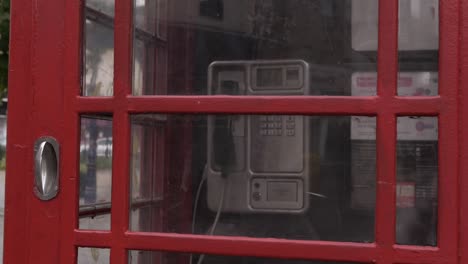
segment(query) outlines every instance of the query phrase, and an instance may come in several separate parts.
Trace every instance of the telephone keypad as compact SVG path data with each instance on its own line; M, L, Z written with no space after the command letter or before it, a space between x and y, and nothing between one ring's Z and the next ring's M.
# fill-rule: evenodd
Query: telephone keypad
M287 116L286 119L286 132L287 136L295 136L295 127L296 129L295 117L293 116Z
M259 134L262 136L283 136L283 133L287 136L295 136L295 131L296 125L294 116L278 116L272 115L270 116L260 116L259 121L260 119L260 127ZM283 132L283 125L283 120L285 120L285 126L286 130Z

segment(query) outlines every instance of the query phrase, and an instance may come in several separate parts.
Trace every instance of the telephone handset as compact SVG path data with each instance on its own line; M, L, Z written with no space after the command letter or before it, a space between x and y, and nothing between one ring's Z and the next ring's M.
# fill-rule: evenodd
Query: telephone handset
M214 154L213 157L214 165L217 170L221 171L222 177L226 177L230 167L235 163L235 154L234 143L232 137L230 126L230 121L228 116L224 117L215 117L214 123L213 142L223 142L223 144L214 144L213 149Z
M215 144L213 148L214 154L214 164L221 172L224 178L228 172L229 167L235 163L235 153L234 144L231 131L230 125L231 121L229 116L217 116L214 121L214 125L213 140L216 142L224 142L224 144ZM238 83L232 80L224 80L220 87L220 94L239 94L239 87Z
M216 115L209 118L208 127L207 203L210 210L217 211L220 200L223 200L223 212L248 212L255 213L266 212L297 213L305 211L308 207L309 167L308 163L309 143L309 119L302 116L280 115ZM209 68L209 86L210 94L238 95L293 95L308 94L308 64L300 60L283 60L281 61L220 61L212 63Z

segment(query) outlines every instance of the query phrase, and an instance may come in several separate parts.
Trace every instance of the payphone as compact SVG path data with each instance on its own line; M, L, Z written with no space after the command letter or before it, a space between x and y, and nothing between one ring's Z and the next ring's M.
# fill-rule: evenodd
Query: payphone
M309 175L310 171L308 159L310 142L309 135L310 126L308 118L302 116L286 115L255 115L241 116L220 115L210 117L208 121L208 150L206 178L207 182L207 202L210 209L216 212L222 206L222 212L259 213L263 212L286 213L297 213L304 212L308 206ZM209 66L208 77L209 94L214 95L300 95L309 94L309 65L301 60L272 60L266 61L254 60L252 61L216 61Z

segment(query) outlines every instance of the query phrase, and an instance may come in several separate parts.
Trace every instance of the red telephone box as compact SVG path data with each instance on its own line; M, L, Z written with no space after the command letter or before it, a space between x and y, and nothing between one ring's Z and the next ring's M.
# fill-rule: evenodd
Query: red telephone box
M154 263L203 264L231 262L262 263L467 263L467 212L466 119L468 112L464 88L468 79L466 27L468 4L454 0L349 0L252 0L127 0L39 1L13 0L11 14L11 45L4 263Z

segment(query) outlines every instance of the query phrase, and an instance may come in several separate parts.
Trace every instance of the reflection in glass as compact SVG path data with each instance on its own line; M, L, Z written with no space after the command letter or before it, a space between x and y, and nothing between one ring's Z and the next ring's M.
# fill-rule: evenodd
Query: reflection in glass
M0 114L0 214L4 215L5 203L5 179L6 157L6 153L7 131L7 116L3 114ZM4 216L0 220L0 232L2 232L0 236L0 256L3 256L4 231Z
M237 256L207 255L193 255L186 253L175 253L151 251L139 251L133 250L129 252L129 264L148 264L156 263L160 264L173 263L188 264L190 263L197 264L262 264L266 263L270 264L359 264L357 263L345 262L325 261L305 260L285 259L263 258L255 257Z
M104 117L90 117L81 117L80 161L80 197L79 201L80 209L80 222L79 227L82 229L99 229L108 230L110 226L111 192L112 166L112 119Z
M141 33L146 33L157 37L162 40L166 39L166 28L165 24L167 21L167 0L134 0L134 19L135 29Z
M398 244L421 245L428 245L433 246L437 245L437 201L438 197L437 192L438 168L438 121L437 117L399 117L397 128L397 181L396 192L397 206L396 239Z
M403 96L433 96L438 94L438 57L439 35L439 0L399 0L399 33L398 38L399 60L399 66L398 95ZM353 49L360 51L374 52L377 51L378 29L377 23L378 19L378 13L371 10L377 10L378 1L372 0L352 1L352 43ZM377 75L375 69L370 69L356 68L352 78L352 95L375 95Z
M166 1L134 0L134 79L143 81L134 82L133 95L169 94L174 95L205 95L212 94L209 85L219 79L244 87L245 93L240 93L243 89L235 90L240 95L260 95L252 91L255 84L271 88L270 95L285 94L292 86L301 86L301 92L293 91L292 94L307 95L351 95L351 74L356 71L377 71L376 64L377 58L376 47L372 53L355 46L355 38L364 43L377 43L368 32L369 28L377 30L378 1L374 0L290 0L286 1L268 0L206 0L202 1L182 0ZM288 68L292 61L302 61L307 67L299 69L303 73ZM274 68L268 73L265 69L259 71L258 79L253 77L257 69L255 65L261 62L263 68ZM228 63L232 66L222 69L216 69L211 66Z
M89 248L79 247L78 250L78 257L77 264L88 264L92 263L97 264L109 264L110 262L110 249L100 248Z
M113 18L114 6L112 1L101 1L86 1L84 29L84 54L83 85L82 94L85 96L113 96L114 49L114 41Z
M107 15L113 17L115 12L115 0L85 0L86 4L87 7L92 8L92 9Z
M398 46L400 51L412 51L437 50L439 42L439 0L399 0L399 33ZM377 39L378 41L378 12L374 12L378 7L378 1L374 0L361 0L352 2L352 39L353 49L368 51L376 51L378 46Z
M99 210L100 206L80 206L80 211L79 228L89 230L110 230L110 223L111 219L110 212L110 206L102 206L103 210Z
M400 0L399 3L399 48L399 82L398 95L403 96L433 96L438 95L438 61L439 57L438 53L439 49L439 0Z
M371 242L375 238L373 233L375 198L375 117L325 117L280 115L177 115L144 114L131 116L132 147L131 152L131 195L130 230L148 232L167 232L299 239ZM358 118L362 118L360 125L355 124Z
M439 0L399 0L399 50L411 51L434 50L438 50L439 42Z

